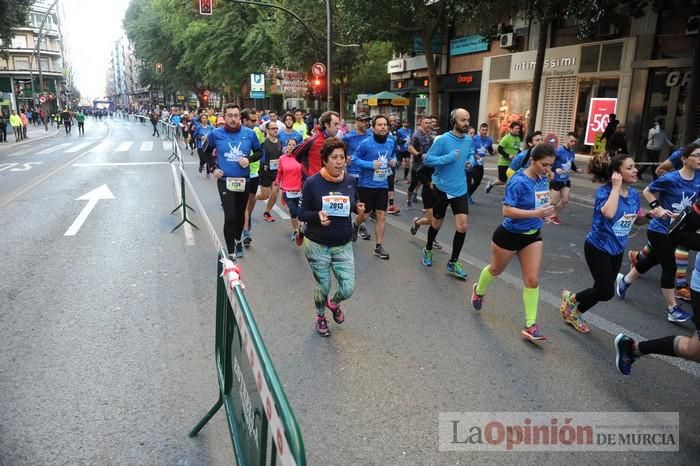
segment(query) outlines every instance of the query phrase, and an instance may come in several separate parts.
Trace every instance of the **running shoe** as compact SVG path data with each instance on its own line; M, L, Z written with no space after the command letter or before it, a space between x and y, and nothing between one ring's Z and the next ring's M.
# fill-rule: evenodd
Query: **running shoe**
M384 260L388 260L390 258L389 254L385 251L381 245L379 245L374 249L373 254L376 256Z
M315 328L317 333L322 337L326 337L330 336L330 331L328 327L328 323L325 316L318 316L317 314Z
M356 242L357 241L359 226L354 222L352 222L352 227L351 240L352 242Z
M400 209L397 208L395 204L393 204L388 207L387 212L388 214L397 215L400 213Z
M413 208L413 203L409 196L406 202L406 206L407 210L412 210Z
M326 306L332 313L334 321L338 324L342 324L344 321L344 314L339 305L331 303L330 298L331 297L327 297L326 302Z
M439 244L437 240L434 240L433 243L433 248L435 249L442 250L442 247L440 243Z
M273 216L268 212L264 212L263 215L264 220L268 222L274 222L275 220Z
M484 295L478 295L476 291L477 287L477 283L473 283L473 290L471 298L471 303L474 309L478 311L482 309Z
M686 322L692 318L692 314L687 312L682 309L680 305L676 305L671 310L667 312L667 320L671 322Z
M302 246L304 238L304 235L300 228L296 233L295 242L297 246Z
M424 266L428 267L432 266L433 259L433 255L432 250L428 250L424 248L423 251L423 255L422 262Z
M494 186L494 182L493 180L489 180L486 186L485 190L486 194L489 194L493 188Z
M297 233L298 232L292 232L290 240L294 242L296 241Z
M567 321L572 312L576 310L577 304L571 302L571 297L572 293L567 290L563 290L561 296L562 297L560 307L560 313L566 322Z
M235 247L235 254L237 258L242 258L244 257L244 253L243 244L240 242L238 242Z
M633 350L634 344L634 340L620 332L615 339L616 357L616 366L619 372L625 375L629 375L631 372L631 366L640 356L635 355Z
M561 224L561 220L555 215L554 215L549 218L551 223L556 225L560 225Z
M457 278L464 280L467 278L467 274L464 270L459 260L454 261L448 261L446 269L448 274L455 276Z
M410 233L414 236L416 235L419 229L420 225L417 223L419 219L417 218L419 217L414 217L410 229Z
M565 320L571 326L576 330L580 332L585 334L590 333L590 328L583 318L582 314L576 309L574 309Z
M675 293L675 298L683 300L690 303L691 299L691 293L689 288L686 284L686 286L678 288L676 288Z
M617 277L616 278L616 284L615 289L616 293L619 298L624 300L626 291L626 290L631 286L624 281L624 276L622 273L618 273Z
M371 239L371 235L367 230L366 226L364 223L359 226L358 235L361 239L365 240L369 240Z
M628 255L629 261L632 266L632 267L636 267L636 265L639 259L639 251L631 250L628 253Z
M524 328L521 332L524 337L532 341L546 340L546 338L542 332L537 324L533 324L532 326Z
M252 241L252 239L250 235L250 231L248 230L243 230L242 235L243 239L242 237L243 244L247 247L249 247Z

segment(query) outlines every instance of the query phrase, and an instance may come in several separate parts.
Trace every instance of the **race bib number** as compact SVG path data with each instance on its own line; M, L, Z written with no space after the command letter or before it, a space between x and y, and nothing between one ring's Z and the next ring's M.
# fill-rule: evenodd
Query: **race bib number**
M338 217L350 217L350 196L337 196L322 196L322 210L326 212L329 216Z
M373 180L376 181L386 181L388 177L391 173L391 169L388 167L384 167L386 168L378 168L374 170Z
M535 191L535 204L534 208L536 209L541 207L545 207L550 205L550 196L549 189L545 191Z
M614 234L618 237L624 237L628 236L637 217L636 213L629 213L625 214L616 221L612 228Z
M270 160L269 165L270 170L273 171L277 170L279 166L279 159L272 159L274 160Z
M226 186L227 190L234 192L244 192L246 187L246 178L236 178L226 177Z
M287 191L286 193L286 197L290 199L299 198L301 197L301 192L299 191Z

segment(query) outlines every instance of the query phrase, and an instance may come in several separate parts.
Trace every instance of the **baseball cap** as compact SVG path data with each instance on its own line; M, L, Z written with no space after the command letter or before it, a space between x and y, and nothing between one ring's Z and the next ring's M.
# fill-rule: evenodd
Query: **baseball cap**
M367 121L371 120L371 118L367 113L363 112L360 112L356 114L355 120L367 120Z

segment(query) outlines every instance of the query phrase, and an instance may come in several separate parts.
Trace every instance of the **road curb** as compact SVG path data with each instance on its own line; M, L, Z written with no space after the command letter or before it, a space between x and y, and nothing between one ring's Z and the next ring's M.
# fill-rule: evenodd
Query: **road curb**
M0 146L1 147L14 147L41 140L56 136L60 131L60 127L59 129L56 129L54 133L50 135L50 130L48 133L49 133L39 137L33 137L35 136L25 138L21 141L13 143L12 142L10 146Z

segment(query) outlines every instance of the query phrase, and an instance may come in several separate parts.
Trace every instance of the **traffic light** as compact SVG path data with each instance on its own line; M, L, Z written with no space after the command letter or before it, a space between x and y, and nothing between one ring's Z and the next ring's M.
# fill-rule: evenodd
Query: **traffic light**
M213 0L199 0L199 5L200 15L212 15L212 4Z
M319 78L315 78L313 81L313 86L314 94L320 94L321 92L322 80Z
M163 74L163 64L160 63L156 63L155 65L156 73L159 74Z

